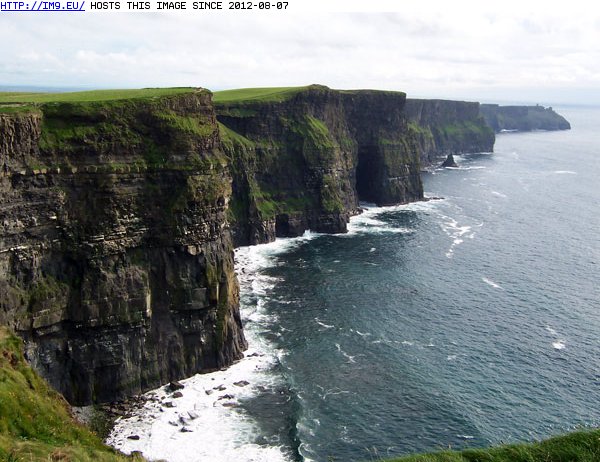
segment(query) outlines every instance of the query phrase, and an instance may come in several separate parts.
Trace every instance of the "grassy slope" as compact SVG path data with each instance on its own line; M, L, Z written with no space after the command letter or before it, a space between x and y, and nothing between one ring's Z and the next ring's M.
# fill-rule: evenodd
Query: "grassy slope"
M84 462L89 461L112 462L133 460L119 454L103 444L99 437L73 420L64 399L56 392L27 365L23 357L20 339L11 334L5 327L0 326L0 461L26 462L43 461Z
M509 445L488 449L470 449L462 451L445 451L437 453L418 455L391 459L386 462L600 462L600 430L590 430L571 433L566 435L552 438L538 443Z
M180 88L156 88L134 89L99 90L76 92L54 93L34 93L12 92L0 92L0 104L5 103L39 103L62 102L83 102L102 101L126 99L147 98L166 96L192 92L196 89L188 87L182 87Z

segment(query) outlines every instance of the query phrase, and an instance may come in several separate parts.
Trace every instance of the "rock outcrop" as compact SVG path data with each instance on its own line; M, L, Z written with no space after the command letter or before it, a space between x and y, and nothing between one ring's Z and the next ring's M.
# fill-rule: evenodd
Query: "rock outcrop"
M497 133L505 131L560 130L568 130L571 128L570 124L565 118L554 111L551 107L547 108L538 105L534 106L502 106L495 104L481 104L480 111L487 124Z
M70 104L46 104L33 111L0 116L0 323L12 326L26 341L26 355L34 367L72 403L81 404L118 399L200 371L222 367L241 357L245 345L238 308L238 286L233 270L233 248L226 215L231 193L231 175L222 147L209 91L201 91L165 98Z
M453 154L448 154L447 158L446 159L441 165L441 167L446 168L444 167L456 168L459 166L458 165L455 160Z

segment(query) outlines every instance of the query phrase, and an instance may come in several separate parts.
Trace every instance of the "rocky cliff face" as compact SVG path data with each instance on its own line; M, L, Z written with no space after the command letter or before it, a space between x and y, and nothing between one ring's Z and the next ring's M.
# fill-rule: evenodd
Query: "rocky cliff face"
M26 341L27 359L72 403L80 404L117 399L204 370L225 366L240 357L245 346L238 309L238 287L233 271L232 243L227 227L226 212L231 193L231 175L221 148L217 124L208 91L154 100L113 101L106 103L48 104L33 112L0 115L0 323L12 326Z
M497 133L504 130L511 131L554 130L569 130L571 127L568 121L552 109L541 106L501 106L494 104L482 104L480 108L481 114L484 118L487 124Z
M495 140L494 132L486 124L480 113L480 103L445 100L435 100L407 99L406 114L410 122L410 126L417 136L422 166L437 164L440 158L444 158L450 154L456 154L482 152L492 152Z
M234 166L232 213L233 228L237 244L251 244L273 240L277 236L293 236L301 234L307 229L322 232L344 232L350 216L358 212L358 200L370 201L380 205L403 203L423 198L416 143L404 115L405 94L398 92L361 91L337 91L321 86L311 86L279 100L247 100L217 104L217 116L222 125L224 144Z

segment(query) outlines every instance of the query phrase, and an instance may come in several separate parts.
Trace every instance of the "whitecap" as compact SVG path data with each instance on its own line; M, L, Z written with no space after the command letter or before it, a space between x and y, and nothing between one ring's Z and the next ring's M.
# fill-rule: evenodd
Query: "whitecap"
M342 349L340 345L341 344L336 343L335 345L337 349L337 351L341 353L348 361L347 362L351 363L355 363L355 356L350 355L343 350Z
M507 195L504 194L497 191L492 191L491 194L495 196L503 198L507 198Z
M481 277L482 281L494 288L497 289L504 290L500 285L493 281L485 277Z
M372 334L368 333L363 333L357 330L351 329L351 331L361 336L362 337L370 336Z
M322 396L322 400L326 400L327 396L334 395L346 394L350 394L350 391L342 390L338 388L334 388L326 391L325 392Z
M553 348L557 350L562 350L566 348L566 342L563 340L559 340L557 341L552 343Z
M376 251L376 249L377 248L373 247L369 250L370 253L371 251L371 253Z
M319 318L314 318L317 324L318 324L323 327L327 329L330 329L335 327L334 325L330 325L326 324L318 319Z
M414 344L414 342L408 341L404 340L406 341L402 341L401 344L404 345L409 346L413 346Z
M577 172L568 170L557 170L559 171L555 171L552 173L559 174L566 174L577 175Z

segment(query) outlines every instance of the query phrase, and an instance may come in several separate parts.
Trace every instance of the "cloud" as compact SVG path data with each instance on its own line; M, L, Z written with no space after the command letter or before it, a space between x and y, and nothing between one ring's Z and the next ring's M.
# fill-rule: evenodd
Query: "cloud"
M600 86L600 56L596 48L600 38L598 14L578 8L578 4L553 5L537 10L529 4L510 9L510 0L503 8L483 2L425 2L409 2L403 11L392 13L300 13L275 16L266 14L237 15L225 14L117 13L73 15L20 15L0 17L0 40L15 45L4 48L0 64L0 82L9 85L35 85L111 87L161 85L196 85L216 89L251 86L297 85L317 82L340 88L383 88L404 90L411 94L467 94L474 89L493 89L545 87L551 95L558 88L578 88Z

